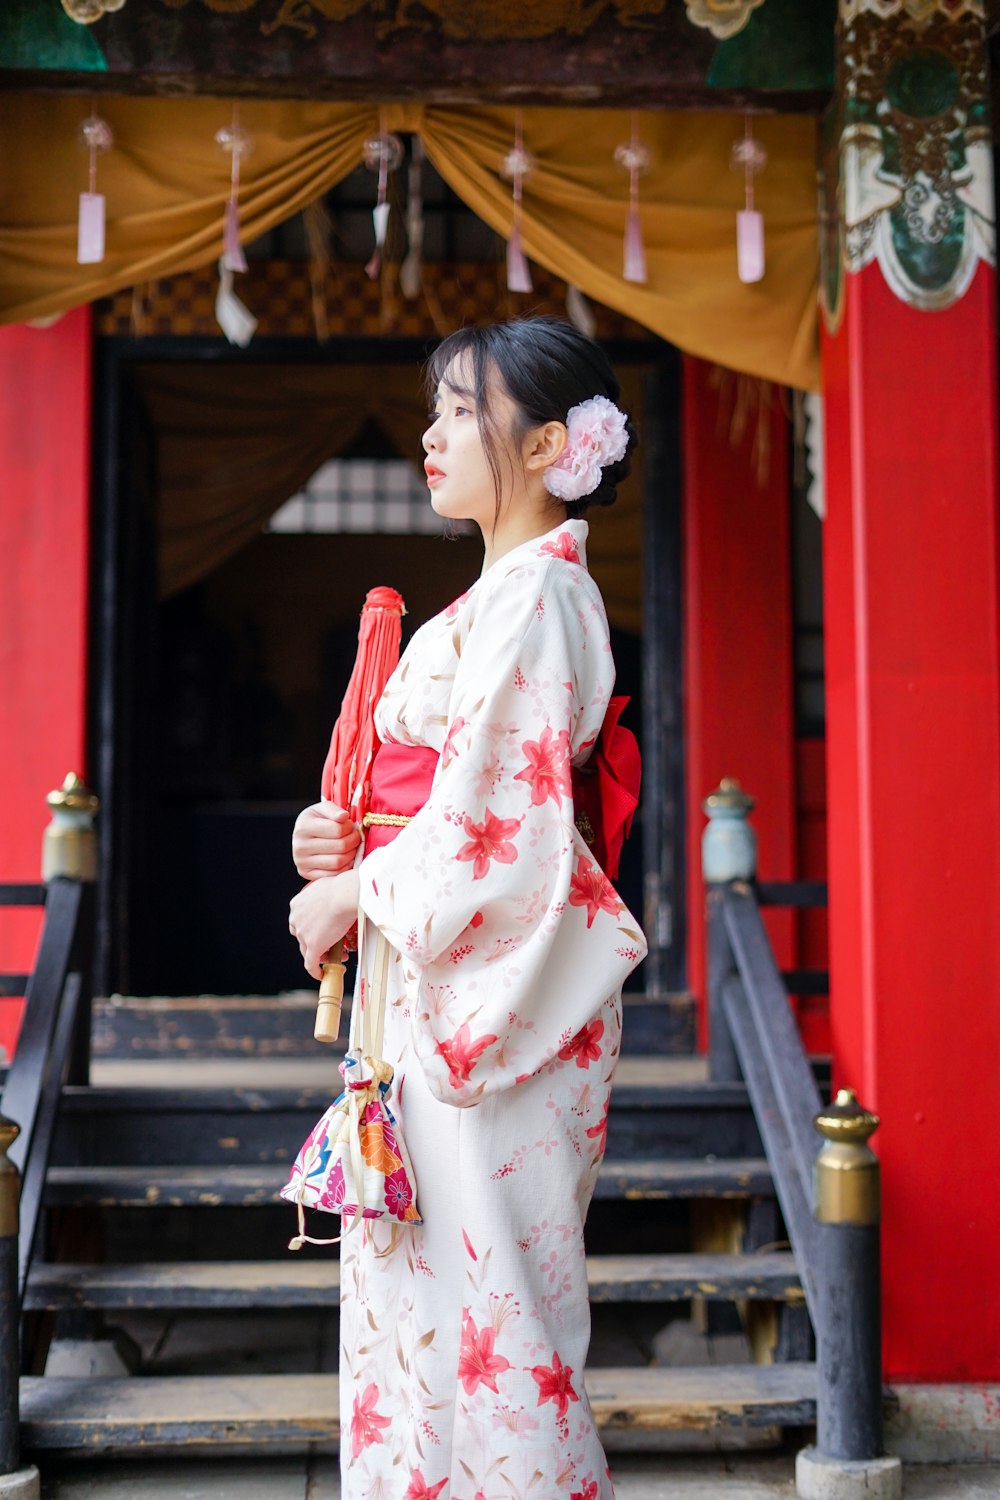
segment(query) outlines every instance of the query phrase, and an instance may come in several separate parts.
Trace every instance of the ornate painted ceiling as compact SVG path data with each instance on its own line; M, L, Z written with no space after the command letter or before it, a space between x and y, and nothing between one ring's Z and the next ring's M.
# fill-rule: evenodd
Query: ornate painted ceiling
M833 85L834 0L586 0L265 0L5 0L0 7L0 81L31 86L107 88L125 92L282 94L306 97L418 97L445 104L486 98L496 102L631 103L640 106L739 107L766 89L772 108L813 108Z

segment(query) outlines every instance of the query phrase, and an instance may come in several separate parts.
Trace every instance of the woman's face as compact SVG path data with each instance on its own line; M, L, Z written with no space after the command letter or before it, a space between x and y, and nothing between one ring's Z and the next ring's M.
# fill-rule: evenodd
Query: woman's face
M493 476L481 438L474 397L459 394L455 387L470 389L474 384L470 359L460 356L447 368L435 397L432 420L422 439L426 455L425 465L432 506L437 514L453 520L473 520L486 532L493 527L496 514L496 493ZM501 507L505 508L524 478L520 454L509 439L499 454L502 486ZM494 387L490 393L491 417L500 433L513 433L517 406L505 391Z

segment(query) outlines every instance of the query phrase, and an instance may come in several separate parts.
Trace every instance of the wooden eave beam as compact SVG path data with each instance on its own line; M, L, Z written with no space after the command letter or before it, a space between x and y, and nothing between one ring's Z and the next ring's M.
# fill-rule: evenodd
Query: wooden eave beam
M0 90L186 98L199 97L356 101L376 104L413 101L443 107L482 105L681 110L800 114L819 114L831 98L827 90L788 91L720 89L681 83L658 77L606 80L601 83L484 80L443 82L428 86L427 78L399 78L391 85L383 70L374 77L259 78L159 73L90 73L0 69Z

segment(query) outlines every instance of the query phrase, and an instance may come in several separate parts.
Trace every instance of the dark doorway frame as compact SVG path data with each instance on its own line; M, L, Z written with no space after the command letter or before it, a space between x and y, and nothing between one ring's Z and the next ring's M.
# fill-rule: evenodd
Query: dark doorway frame
M101 801L103 830L96 905L95 993L105 995L128 987L129 822L142 813L141 769L135 748L137 719L148 683L150 587L155 598L155 514L133 500L136 476L154 492L152 444L144 427L136 376L137 365L205 360L219 364L338 363L413 363L416 371L437 340L391 337L333 338L325 345L296 338L258 338L247 352L214 338L175 336L132 338L97 336L94 342L94 420L88 709L88 764ZM650 995L685 988L687 973L684 850L683 696L681 674L681 460L679 446L680 359L674 348L651 336L648 340L605 340L603 344L614 363L651 364L644 418L644 525L643 744L644 766L643 817L644 921L651 946L643 981Z

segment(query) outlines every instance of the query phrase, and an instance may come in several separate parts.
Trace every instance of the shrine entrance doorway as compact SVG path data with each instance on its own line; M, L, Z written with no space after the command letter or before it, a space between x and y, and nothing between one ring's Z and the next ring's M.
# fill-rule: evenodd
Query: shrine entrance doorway
M230 350L209 336L122 338L111 332L97 338L97 399L101 462L95 494L92 759L105 812L104 861L100 876L99 993L136 995L273 994L309 985L284 923L288 900L301 885L289 859L289 836L296 812L318 795L319 771L354 656L358 615L368 587L387 582L404 593L410 630L463 591L479 572L481 547L471 534L446 536L429 506L419 464L424 405L419 375L431 338L258 339L248 352ZM681 739L649 729L679 718L679 595L676 361L671 350L648 339L615 341L611 348L630 406L640 409L646 452L615 508L592 517L592 566L607 599L621 690L632 698L630 717L664 793L630 844L621 880L624 899L641 911L652 865L676 872L672 899L681 901L680 837L662 860L663 827L679 828ZM652 657L643 654L644 612L653 607L661 620ZM644 558L657 560L659 587L644 588ZM681 987L684 959L676 941L667 959Z

